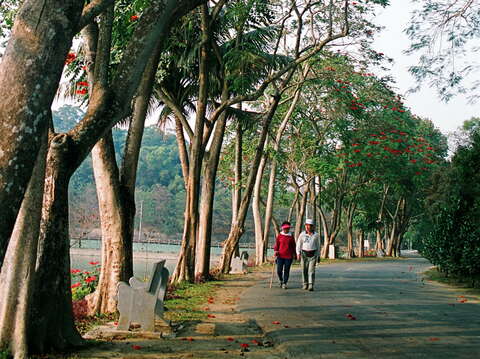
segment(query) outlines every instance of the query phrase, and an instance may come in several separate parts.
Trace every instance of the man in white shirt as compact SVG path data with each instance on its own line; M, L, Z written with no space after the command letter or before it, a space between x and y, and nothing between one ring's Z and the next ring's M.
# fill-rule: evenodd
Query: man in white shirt
M315 278L315 266L319 255L320 245L320 236L314 230L314 223L312 219L307 219L305 223L305 230L299 236L297 240L296 247L297 259L301 261L303 285L303 289L313 291L313 287Z

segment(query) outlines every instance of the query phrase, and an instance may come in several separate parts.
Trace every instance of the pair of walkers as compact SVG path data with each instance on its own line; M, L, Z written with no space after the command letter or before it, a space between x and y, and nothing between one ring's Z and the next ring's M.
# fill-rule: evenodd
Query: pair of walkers
M287 286L291 265L295 257L301 261L303 286L303 289L313 291L315 276L315 266L319 255L320 245L320 237L315 231L313 220L307 219L305 223L305 230L299 236L296 242L293 236L290 232L291 224L287 221L283 222L281 226L281 231L276 239L274 247L274 254L276 258L277 270L277 274L282 288L287 289Z

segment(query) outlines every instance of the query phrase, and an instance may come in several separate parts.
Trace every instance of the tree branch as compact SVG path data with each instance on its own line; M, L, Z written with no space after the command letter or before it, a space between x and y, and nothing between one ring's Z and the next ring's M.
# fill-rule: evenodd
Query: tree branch
M88 24L92 22L94 18L107 9L109 6L114 4L114 0L94 0L86 5L83 10L78 26L77 31L78 32L84 28Z

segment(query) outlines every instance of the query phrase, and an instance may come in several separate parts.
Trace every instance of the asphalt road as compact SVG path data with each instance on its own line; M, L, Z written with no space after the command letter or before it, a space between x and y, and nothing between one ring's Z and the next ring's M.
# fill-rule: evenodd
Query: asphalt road
M464 290L452 288L441 284L423 281L422 274L430 265L425 259L418 257L390 261L337 263L317 266L315 292L301 290L301 275L299 269L293 269L287 291L276 286L269 290L269 280L265 280L245 291L239 303L239 309L249 317L256 320L286 358L458 358L480 358L480 307L478 298L467 294Z

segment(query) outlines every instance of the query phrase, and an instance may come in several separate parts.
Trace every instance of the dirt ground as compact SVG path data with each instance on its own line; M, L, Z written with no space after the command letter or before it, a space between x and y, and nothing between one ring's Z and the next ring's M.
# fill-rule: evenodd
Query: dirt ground
M175 338L148 339L142 338L136 338L126 335L117 335L112 339L90 341L84 349L70 354L68 358L123 358L127 359L142 358L187 358L204 359L213 358L217 359L237 357L271 359L279 359L285 357L277 353L270 340L266 338L256 322L247 320L244 316L237 311L236 306L240 296L244 290L254 285L257 281L268 277L270 273L263 271L236 276L222 280L223 284L210 296L214 299L206 303L202 309L209 313L208 318L200 322L190 324L177 328Z

